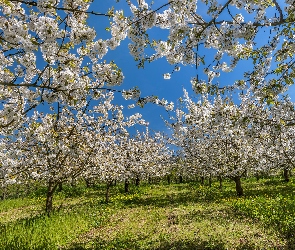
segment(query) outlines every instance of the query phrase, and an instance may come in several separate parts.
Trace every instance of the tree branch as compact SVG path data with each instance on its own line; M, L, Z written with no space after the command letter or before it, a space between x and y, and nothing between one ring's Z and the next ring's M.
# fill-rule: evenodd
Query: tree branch
M114 15L112 15L101 13L96 12L92 11L85 11L77 9L72 9L60 7L53 6L49 6L52 8L56 10L60 10L69 11L75 13L75 12L89 14L101 16L106 16L111 17ZM32 6L36 6L37 8L37 2L33 1L17 0L9 0L12 2L17 2Z
M130 27L132 24L133 24L138 22L147 16L152 14L156 12L162 8L166 6L171 4L171 3L175 1L171 1L163 5L151 12L150 12L147 14L134 21L129 24Z
M258 27L271 26L278 26L284 24L291 24L295 23L295 21L288 21L288 20L283 18L282 20L275 22L269 23L272 25L266 24L264 24L257 22L252 23L252 26ZM228 24L234 24L234 22L232 21L220 20L222 21L216 21L213 23L217 24L221 24L225 22ZM208 22L210 23L204 23L206 24L206 28L212 24L212 22ZM200 23L194 22L189 22L189 24L195 24L200 25ZM245 25L248 23L244 22L242 23L239 24L241 25Z
M275 4L276 8L278 11L280 15L280 21L284 19L282 10L279 4L278 4L277 0L273 0L274 4Z

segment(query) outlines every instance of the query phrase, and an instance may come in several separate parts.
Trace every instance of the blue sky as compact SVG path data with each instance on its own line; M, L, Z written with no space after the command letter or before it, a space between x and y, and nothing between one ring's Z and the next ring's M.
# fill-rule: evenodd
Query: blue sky
M130 41L127 39L114 51L109 50L107 54L103 59L108 62L112 60L122 69L125 76L123 85L114 89L129 89L137 85L141 91L142 96L157 95L160 99L165 98L167 101L177 103L177 101L183 94L183 88L187 89L192 96L194 96L190 82L191 78L198 74L200 78L206 80L206 76L201 72L204 67L199 67L197 71L195 66L181 66L180 72L174 72L170 80L164 80L163 73L170 73L174 70L174 65L169 65L164 58L154 62L146 64L144 69L138 69L137 64L129 53L127 45ZM120 95L116 95L114 102L126 107L124 113L130 115L136 112L143 114L143 118L150 122L150 128L158 131L166 130L165 125L161 117L167 118L167 113L164 108L153 104L148 104L143 108L137 107L133 109L127 109L127 105L133 103L133 101L126 101L122 99ZM236 80L241 78L245 69L251 66L253 62L241 61L238 65L234 72L228 73L223 73L220 78L217 78L221 85L231 84ZM105 13L113 4L116 9L124 9L124 13L127 15L129 10L125 0L121 0L118 4L115 0L102 1L104 0L97 0L91 6L91 10ZM97 39L102 38L110 38L110 34L105 29L109 24L110 20L105 17L98 17L97 16L89 18L89 24L97 30ZM166 40L168 32L167 30L154 29L150 34L154 36ZM213 51L200 48L199 55L213 56ZM168 2L163 0L155 0L154 9ZM288 92L294 102L295 99L295 88L293 85ZM204 5L199 3L197 13L204 15ZM261 42L264 42L265 37L261 37ZM207 59L206 63L212 62Z

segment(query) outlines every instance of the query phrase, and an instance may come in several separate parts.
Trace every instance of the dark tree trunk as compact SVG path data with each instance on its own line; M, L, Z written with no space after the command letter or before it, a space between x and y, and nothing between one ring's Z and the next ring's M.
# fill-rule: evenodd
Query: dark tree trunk
M5 200L6 198L6 187L3 187L2 190L2 195L0 196L2 200Z
M140 180L139 176L136 176L135 185L138 186L139 186L140 182Z
M183 178L181 174L179 177L179 183L183 183Z
M59 183L58 184L58 192L61 192L63 189L63 183L61 182Z
M125 179L124 187L125 193L128 193L129 191L129 184L130 184L128 179Z
M240 197L244 195L243 189L241 185L241 180L240 176L236 176L232 179L235 181L236 187L237 196Z
M148 184L152 184L152 180L151 177L148 177Z
M92 184L91 182L90 179L85 178L84 181L85 179L86 187L89 188L93 185Z
M108 203L109 203L110 199L110 190L111 182L107 182L106 190L105 197L105 202Z
M289 182L289 170L288 169L284 169L283 176L284 174L284 180L285 182Z
M218 176L219 184L219 189L222 190L223 188L223 181L221 176Z
M169 174L167 177L167 181L170 186L171 183L171 176Z
M204 176L201 176L201 185L204 185Z
M53 195L58 185L59 184L57 184L50 180L48 184L47 194L46 201L46 205L45 209L48 216L50 216L51 211L52 213L53 205Z
M209 186L211 189L212 185L212 178L210 174L209 179Z
M16 189L17 197L19 198L21 194L20 187L18 185Z

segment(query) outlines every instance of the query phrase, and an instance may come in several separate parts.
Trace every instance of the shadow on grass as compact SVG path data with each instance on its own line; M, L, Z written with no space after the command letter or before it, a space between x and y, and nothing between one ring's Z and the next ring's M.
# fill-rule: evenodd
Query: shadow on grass
M291 194L294 195L295 191L295 184L293 180L289 182L284 182L283 180L279 179L262 179L258 181L253 183L254 182L245 182L245 189L246 197L249 196L264 196L266 195L270 197L276 197L279 195L287 196Z
M0 249L7 250L17 249L22 250L33 249L43 249L45 250L50 249L54 249L54 243L48 235L42 234L39 235L37 240L34 241L34 245L32 245L31 239L31 235L28 235L25 232L29 231L29 234L33 231L37 224L43 221L46 215L42 214L38 214L29 218L20 219L8 225L4 224L0 224ZM16 235L11 233L16 232Z
M74 244L65 249L68 250L87 250L85 249L99 250L103 249L105 250L112 249L145 250L206 250L224 250L228 249L225 242L212 239L208 240L195 239L193 240L183 240L171 242L167 241L157 242L149 242L145 244L140 242L129 239L115 239L111 242L99 239L94 242L91 246L84 246L80 244ZM240 250L253 250L258 248L254 244L248 243L241 243L233 249Z
M160 194L146 194L132 197L132 198L124 200L124 199L120 200L120 203L125 206L131 207L144 206L165 207L173 205L188 205L189 203L204 202L214 202L219 201L223 198L231 198L236 197L235 192L230 190L224 191L223 192L215 188L202 188L204 189L193 188L183 185L176 187L172 188L176 191L169 192L165 192L165 191Z
M193 241L179 241L171 243L167 243L161 244L162 245L158 248L155 249L159 250L169 250L173 249L177 250L181 249L188 250L224 250L229 249L223 241L212 240L206 241L197 240ZM252 250L257 249L254 244L244 243L241 244L236 246L235 249L238 250Z

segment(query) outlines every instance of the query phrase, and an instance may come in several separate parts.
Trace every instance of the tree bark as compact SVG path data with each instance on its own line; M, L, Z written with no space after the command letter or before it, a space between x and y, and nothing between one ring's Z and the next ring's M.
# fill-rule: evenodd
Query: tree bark
M211 189L212 185L212 178L210 173L209 180L209 186Z
M179 183L183 183L183 178L181 174L179 177Z
M218 176L219 184L219 189L222 190L223 188L223 181L221 176Z
M3 187L2 190L2 195L0 196L2 200L5 200L6 198L6 187Z
M107 182L106 190L105 197L105 202L108 203L109 203L110 199L109 193L110 195L110 190L111 182Z
M93 185L92 184L91 182L90 179L85 178L84 181L85 179L86 187L89 188Z
M172 184L171 183L171 177L172 176L168 175L167 178L168 185Z
M49 180L47 192L46 203L46 207L45 209L48 216L50 216L51 211L52 213L53 205L53 195L58 185L59 184L54 183L53 181Z
M139 186L140 182L140 180L139 176L136 176L135 185L138 186Z
M284 174L284 180L285 182L289 182L290 178L289 180L289 170L288 169L284 169L283 176Z
M58 184L58 192L61 192L63 189L63 183L61 182L59 183Z
M201 176L201 185L204 185L204 176Z
M232 179L235 181L236 187L237 196L240 197L244 195L243 189L241 185L241 180L240 176L236 176Z
M152 180L151 177L148 177L148 184L152 184Z
M125 179L124 187L125 193L128 193L129 191L129 184L130 184L128 179Z

